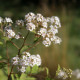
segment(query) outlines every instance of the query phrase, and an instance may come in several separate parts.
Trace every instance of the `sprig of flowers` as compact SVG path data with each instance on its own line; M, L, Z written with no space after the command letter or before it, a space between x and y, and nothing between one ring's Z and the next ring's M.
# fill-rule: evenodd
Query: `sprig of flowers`
M23 52L20 58L17 54L17 56L12 58L11 63L12 61L12 64L17 66L18 71L23 72L25 72L27 67L29 66L32 67L35 65L40 66L41 64L41 58L39 54L35 55L32 55L28 52Z
M58 66L58 70L57 68L56 74L57 78L64 79L66 79L71 78L72 74L72 70L71 69L61 68L59 64Z
M58 32L58 28L62 27L61 26L59 18L56 16L49 17L45 17L39 13L35 14L31 12L25 15L25 20L20 19L22 20L17 20L16 22L16 26L21 26L28 30L31 32L33 32L38 35L42 37L43 38L42 41L43 39L42 43L47 47L50 46L52 42L55 44L60 44L60 43L62 40L57 36L56 35ZM12 19L7 17L4 19L1 17L0 18L0 23L3 23L4 26L4 23L6 27L3 29L5 29L5 33L8 38L14 38L18 39L21 38L20 35L17 35L14 30L12 30L11 26L13 22ZM26 25L26 28L25 27Z
M62 27L61 26L59 18L56 16L48 17L44 17L40 14L39 13L35 15L34 13L27 13L29 14L25 15L26 27L26 29L32 32L34 32L34 33L39 35L43 37L43 42L42 43L47 47L51 45L51 41L52 42L56 44L60 44L60 43L62 40L57 36L56 35L58 32L58 28Z

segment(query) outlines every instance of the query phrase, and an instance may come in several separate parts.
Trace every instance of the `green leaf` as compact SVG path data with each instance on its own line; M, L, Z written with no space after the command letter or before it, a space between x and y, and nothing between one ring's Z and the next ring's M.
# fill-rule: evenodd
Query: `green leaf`
M40 38L36 37L35 36L33 44L34 43L36 43L39 39Z
M28 47L29 46L24 46L21 50L21 52L25 51Z
M3 71L4 70L0 69L0 80L7 80L7 76L6 75Z
M58 63L58 69L57 67L56 75L58 75L58 74L61 69L60 65Z
M20 80L18 74L15 74L15 75L17 79L18 80Z
M26 80L36 80L36 78L31 77L27 77L29 78L26 78Z
M58 72L61 68L59 64L58 65L58 70L57 68Z
M2 59L2 56L0 56L0 59Z
M31 73L34 74L38 73L38 66L36 65L35 64L32 68L32 69Z
M52 80L52 79L48 77L44 80Z
M38 70L38 72L44 71L45 69L41 67L39 67Z
M8 37L2 37L2 40L3 38L6 42L7 41L10 39Z
M3 42L0 42L0 45L3 45Z
M15 80L14 77L13 73L12 75L11 73L12 80Z
M31 71L31 69L29 65L26 69L26 73L29 74Z
M20 77L20 80L26 80L26 76L28 76L24 73L22 73Z
M5 63L0 63L0 69L4 68L6 65Z
M46 66L46 71L48 77L49 74L49 70Z

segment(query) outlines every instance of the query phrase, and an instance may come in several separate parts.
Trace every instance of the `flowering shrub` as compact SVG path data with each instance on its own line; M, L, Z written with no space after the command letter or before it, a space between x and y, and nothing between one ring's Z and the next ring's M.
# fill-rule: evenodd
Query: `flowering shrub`
M62 27L61 26L59 18L56 16L48 17L44 17L40 14L29 13L26 15L25 16L24 20L16 20L16 22L14 25L12 20L10 19L12 18L7 18L7 16L4 20L1 16L0 19L0 32L2 33L1 38L1 39L5 41L0 41L0 45L4 44L5 42L6 46L7 49L7 42L11 42L13 45L14 46L18 49L18 52L15 57L13 57L10 62L8 52L6 53L8 58L8 61L6 62L2 61L2 63L7 63L8 65L8 69L10 65L10 63L11 62L11 71L9 72L8 70L8 80L15 80L13 79L16 78L16 80L22 80L20 79L24 73L25 74L28 76L32 76L30 75L33 74L40 72L38 71L42 71L46 70L47 78L46 76L45 80L52 80L49 77L49 73L48 68L41 68L41 58L39 54L35 55L31 55L29 51L34 47L41 42L42 42L42 43L45 47L49 47L51 44L52 43L56 44L60 44L60 43L62 40L57 36L56 35L58 32L58 28ZM59 70L56 72L58 77L58 78L62 78L64 79L68 78L71 74L71 70L69 71L66 69L62 69L64 70ZM34 33L35 35L34 44L30 45L25 44L26 42L27 37L28 37L30 32ZM18 40L21 39L23 40L23 44L20 46L22 47L20 47L13 42L11 41L14 39ZM23 36L23 34L18 31L16 32L17 27L21 29L26 29L27 34L25 35L27 36ZM15 66L16 68L18 73L15 73L14 73L13 69ZM25 47L26 45L27 49L25 51L23 48ZM27 78L24 80L32 80ZM14 78L14 75L17 76L15 77ZM19 76L17 75L20 74ZM23 49L23 51L21 50ZM67 74L66 72L67 70ZM13 76L13 72L14 74Z

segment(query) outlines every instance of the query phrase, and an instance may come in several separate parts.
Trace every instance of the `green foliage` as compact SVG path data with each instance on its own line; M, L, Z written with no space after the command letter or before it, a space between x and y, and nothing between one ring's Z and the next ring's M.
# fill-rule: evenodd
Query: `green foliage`
M2 69L0 69L0 80L7 80L7 75L6 77Z
M47 77L49 74L49 70L46 66L45 70L46 68Z
M26 73L29 74L31 71L31 67L29 65L26 69Z
M11 73L12 80L15 80L14 77L13 73L12 75Z
M38 68L38 72L41 72L45 70L44 68L40 67Z
M16 78L16 80L20 80L18 74L15 74Z
M31 73L34 74L38 73L38 66L36 65L35 64L32 68Z
M54 80L48 77L44 79L47 80Z
M6 65L5 63L0 63L0 69L4 68Z
M27 75L24 73L22 73L20 77L20 80L24 80L22 79L26 80Z
M24 46L21 50L21 52L25 51L28 47L29 46Z
M0 56L0 59L2 59L2 56Z
M0 45L3 45L3 42L0 42Z
M35 37L34 40L33 44L34 43L35 43L42 37L38 36L40 37Z
M27 77L26 80L36 80L36 78L32 77Z
M25 73L22 73L20 77L21 78L16 80L36 80L36 78L27 76Z
M3 40L8 41L10 39L7 37L2 37Z
M60 65L58 63L58 67L56 72L56 76L57 76L61 69Z

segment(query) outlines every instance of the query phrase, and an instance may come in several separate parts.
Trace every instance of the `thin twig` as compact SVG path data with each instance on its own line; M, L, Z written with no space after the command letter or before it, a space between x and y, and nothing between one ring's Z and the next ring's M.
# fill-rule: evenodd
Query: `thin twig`
M14 65L12 65L10 74L8 76L8 80L10 80L10 77L14 67Z
M21 47L20 49L19 47L18 56L20 56L20 52L21 50L24 46L27 38L29 34L29 30L25 38L24 39L23 43ZM13 64L10 72L10 73L8 77L8 80L10 80L10 77L14 67L14 66Z
M14 42L10 41L18 50L19 48Z
M9 56L8 52L7 41L6 43L6 53L8 61L8 76L9 74Z
M31 49L40 43L41 39L39 41L34 44L25 51L27 51L31 50Z
M7 64L7 62L5 61L0 61L0 63L4 63Z
M18 52L18 55L20 55L20 52L21 50L24 46L27 38L29 34L29 30L25 38L24 37L24 41L21 47Z

